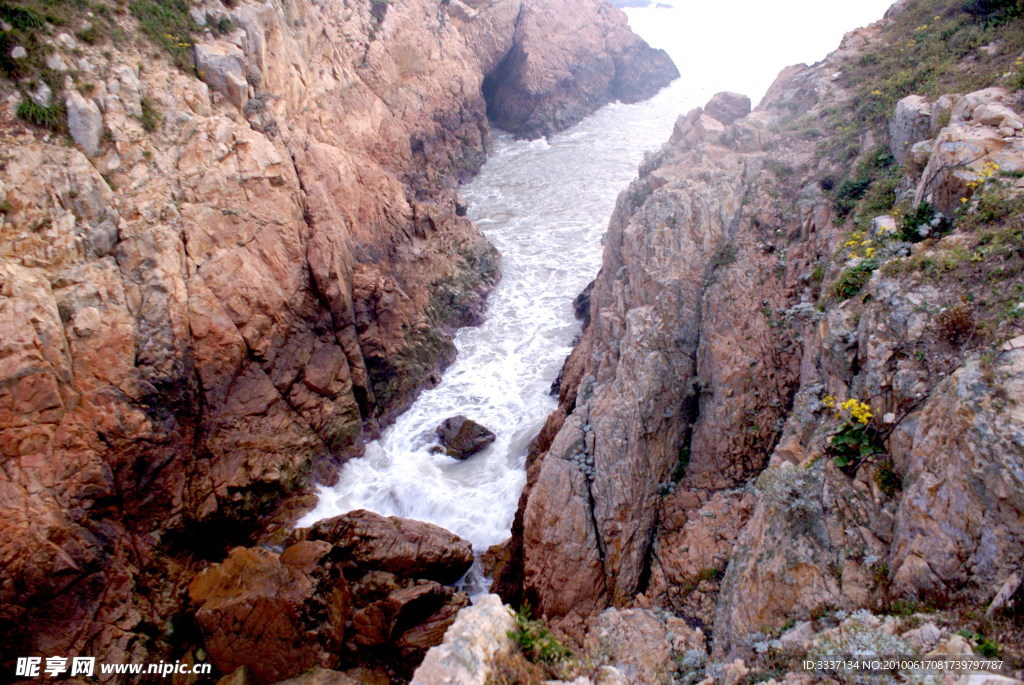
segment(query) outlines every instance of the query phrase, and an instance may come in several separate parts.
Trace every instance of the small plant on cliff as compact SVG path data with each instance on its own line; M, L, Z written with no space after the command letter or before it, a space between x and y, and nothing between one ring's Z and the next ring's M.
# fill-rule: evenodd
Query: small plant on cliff
M508 632L509 637L517 645L528 660L535 663L539 662L550 665L558 664L568 659L572 654L551 632L542 621L533 619L531 609L528 603L524 603L520 611L516 613L516 629Z
M977 654L990 658L998 658L1002 651L998 642L986 637L979 633L964 629L957 631L957 634L975 643L973 648Z
M753 489L762 499L768 507L773 508L795 518L809 517L821 508L818 494L821 486L810 467L796 466L786 463L779 467L769 468L762 472L754 483Z
M842 425L829 441L828 452L833 455L835 465L842 469L855 468L864 459L884 451L878 434L869 424L873 414L869 405L855 398L848 399L840 403L835 396L826 396L823 400L823 404L826 408L835 412L835 417L843 420Z
M875 258L863 258L853 266L843 270L831 288L831 293L834 298L841 301L848 299L860 292L870 279L873 272L878 268L879 264Z
M883 493L891 497L902 489L902 480L895 468L894 461L890 458L885 458L877 464L874 474L874 480L876 484Z
M155 42L169 52L175 65L186 71L194 70L191 49L194 43L193 35L197 27L190 14L188 0L134 0L128 7L138 20L141 30Z
M66 114L63 104L57 103L44 107L37 104L30 98L26 98L17 106L16 115L22 119L37 126L57 132L63 131L66 126Z

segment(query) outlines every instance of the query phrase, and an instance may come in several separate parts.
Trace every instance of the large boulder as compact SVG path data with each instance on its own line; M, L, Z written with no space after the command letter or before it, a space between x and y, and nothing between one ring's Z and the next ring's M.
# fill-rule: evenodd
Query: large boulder
M308 555L279 555L260 548L234 548L223 563L213 565L199 574L189 586L189 597L197 608L195 617L204 637L204 643L211 660L220 671L228 673L247 665L254 683L270 683L294 676L330 658L341 646L346 623L351 617L350 598L346 582L339 577L324 585L317 582L304 567ZM299 566L284 563L290 558L303 558Z
M510 609L503 605L498 595L483 595L473 606L463 610L444 636L444 642L428 651L421 665L415 672L412 678L413 685L471 685L487 682L495 660L500 654L509 652L512 645L508 635L517 625Z
M461 415L458 415L445 420L436 430L436 435L442 446L445 454L457 459L465 459L481 451L496 439L495 434L484 426Z
M393 642L405 657L424 652L432 646L440 643L459 610L470 603L466 594L431 581L421 581L410 587L399 589L357 611L353 617L354 641L358 646L373 647Z
M386 517L364 510L359 510L318 522L308 529L297 532L294 539L323 540L334 545L334 552L343 564L366 571L372 570L383 571L407 578L426 579L448 584L457 581L471 566L474 556L469 542L442 528L428 523L395 517Z
M76 144L78 144L89 157L99 155L101 138L103 130L103 117L98 106L94 100L84 97L76 91L71 91L67 97L66 104L69 132Z
M751 112L751 101L748 96L732 92L719 92L712 97L704 108L704 112L727 126L747 115Z
M246 77L245 55L239 47L227 41L221 40L214 40L206 43L197 43L194 47L194 59L198 75L212 88L224 95L227 100L240 109L244 108L248 100L248 83Z

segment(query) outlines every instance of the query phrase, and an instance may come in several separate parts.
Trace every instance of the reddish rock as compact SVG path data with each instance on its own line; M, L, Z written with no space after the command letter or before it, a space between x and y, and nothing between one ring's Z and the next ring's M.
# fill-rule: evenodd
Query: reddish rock
M247 666L255 683L271 683L296 675L313 666L332 661L344 638L345 624L351 615L349 594L344 579L333 579L329 585L321 586L305 570L283 563L279 556L263 549L235 548L223 563L211 566L195 578L189 587L189 597L197 608L195 616L204 636L204 644L211 660L221 672L229 673L243 666Z
M378 647L391 644L406 658L411 660L417 653L421 658L423 652L442 641L446 629L454 621L457 611L470 603L467 596L452 589L430 581L422 581L412 586L392 592L385 598L372 603L356 612L352 619L354 634L353 643L362 647Z
M92 156L18 120L13 108L0 104L0 513L0 638L14 655L92 653L109 661L142 661L173 648L141 626L161 623L180 608L178 587L192 575L194 560L179 551L209 558L250 537L275 506L362 449L363 441L400 412L455 354L448 334L457 326L479 321L486 294L497 278L497 255L467 218L454 187L477 171L487 154L489 133L482 83L512 51L543 43L548 53L530 58L536 73L567 73L604 64L621 82L577 107L583 113L628 90L631 73L645 89L643 66L617 47L637 43L619 15L603 11L598 0L571 0L567 14L599 20L564 53L551 46L559 40L532 30L528 42L517 28L517 17L541 13L553 21L549 0L505 0L484 4L425 0L349 7L304 1L279 4L240 0L218 10L237 30L222 39L201 39L194 52L201 74L186 73L161 58L147 59L143 70L134 49L59 43L49 61L84 65L81 77L96 86L87 102L104 124L77 138ZM583 94L567 84L558 92L528 94L545 111L575 110ZM139 124L144 104L152 113L150 131ZM17 89L7 80L0 87L5 104ZM501 85L513 98L519 82ZM305 549L298 568L313 563ZM444 298L431 285L446 282Z
M406 578L421 578L446 583L456 582L468 569L473 562L473 550L468 542L444 529L428 523L395 517L386 517L364 510L359 510L316 523L311 528L298 531L297 535L312 540L324 540L330 542L342 563L364 570L384 571Z

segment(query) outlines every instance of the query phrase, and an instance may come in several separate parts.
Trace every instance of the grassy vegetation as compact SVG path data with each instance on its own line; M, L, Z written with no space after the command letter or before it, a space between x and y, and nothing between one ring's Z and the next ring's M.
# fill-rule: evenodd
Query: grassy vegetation
M145 34L169 53L174 64L186 71L190 71L194 69L191 53L191 49L194 43L194 34L198 28L190 14L187 0L133 0L129 6L132 13L138 20L140 28Z
M23 120L38 126L60 133L66 129L66 114L63 104L58 102L45 107L40 106L31 99L26 97L19 105L16 111L16 115Z
M842 84L853 92L849 107L839 108L833 114L833 129L884 133L887 122L898 100L915 93L934 97L947 92L966 92L993 85L993 76L1015 69L1016 59L1024 48L1024 14L1020 11L1021 0L934 0L909 4L904 12L896 16L878 46L870 52L848 60L842 67ZM992 46L986 50L978 50L983 46Z
M832 297L840 301L848 299L860 292L870 279L872 274L879 266L875 259L863 259L857 265L843 270L830 289Z

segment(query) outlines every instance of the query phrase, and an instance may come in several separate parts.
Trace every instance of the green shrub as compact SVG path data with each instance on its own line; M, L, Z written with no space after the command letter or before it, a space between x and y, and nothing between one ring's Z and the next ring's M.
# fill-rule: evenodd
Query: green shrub
M935 212L933 206L928 202L923 202L904 216L900 229L900 239L910 242L918 242L937 233L948 232L951 226L948 220L943 217L938 225L932 226L935 219Z
M517 645L528 660L535 663L556 664L567 660L571 655L571 651L563 645L540 620L531 619L531 609L528 603L524 603L521 610L516 613L516 629L508 633L509 638Z
M893 496L902 489L902 479L895 470L894 463L891 458L886 458L879 462L874 473L874 480L876 484L883 493L889 496Z
M34 125L57 132L65 131L66 125L66 113L62 103L57 102L47 107L41 107L30 98L26 97L19 105L16 111L18 117Z
M860 462L869 457L885 451L875 430L869 426L846 423L831 439L829 445L829 453L833 455L835 465L840 468L855 468Z
M141 115L139 118L145 131L150 132L156 131L162 119L160 112L154 107L151 100L145 96L140 99L141 109Z
M96 21L92 21L85 29L79 31L74 35L84 42L90 45L95 45L101 42L105 36L102 28Z
M194 69L191 51L194 42L193 35L197 27L191 17L187 0L133 0L129 6L130 10L138 20L141 30L154 41L169 52L175 65L184 70L190 71Z
M996 658L1000 656L1002 650L997 642L986 637L976 632L968 630L958 630L959 635L975 642L976 644L974 649L977 654L990 658Z
M831 293L833 297L840 301L848 299L860 292L870 279L871 275L878 267L878 260L871 258L861 259L857 265L843 270L831 288Z
M1020 0L967 0L962 6L963 11L975 17L991 22L999 23L1024 15L1024 1Z
M834 203L834 209L839 217L846 217L854 208L859 200L864 196L871 184L871 178L858 177L854 179L847 179L842 182L835 191Z

